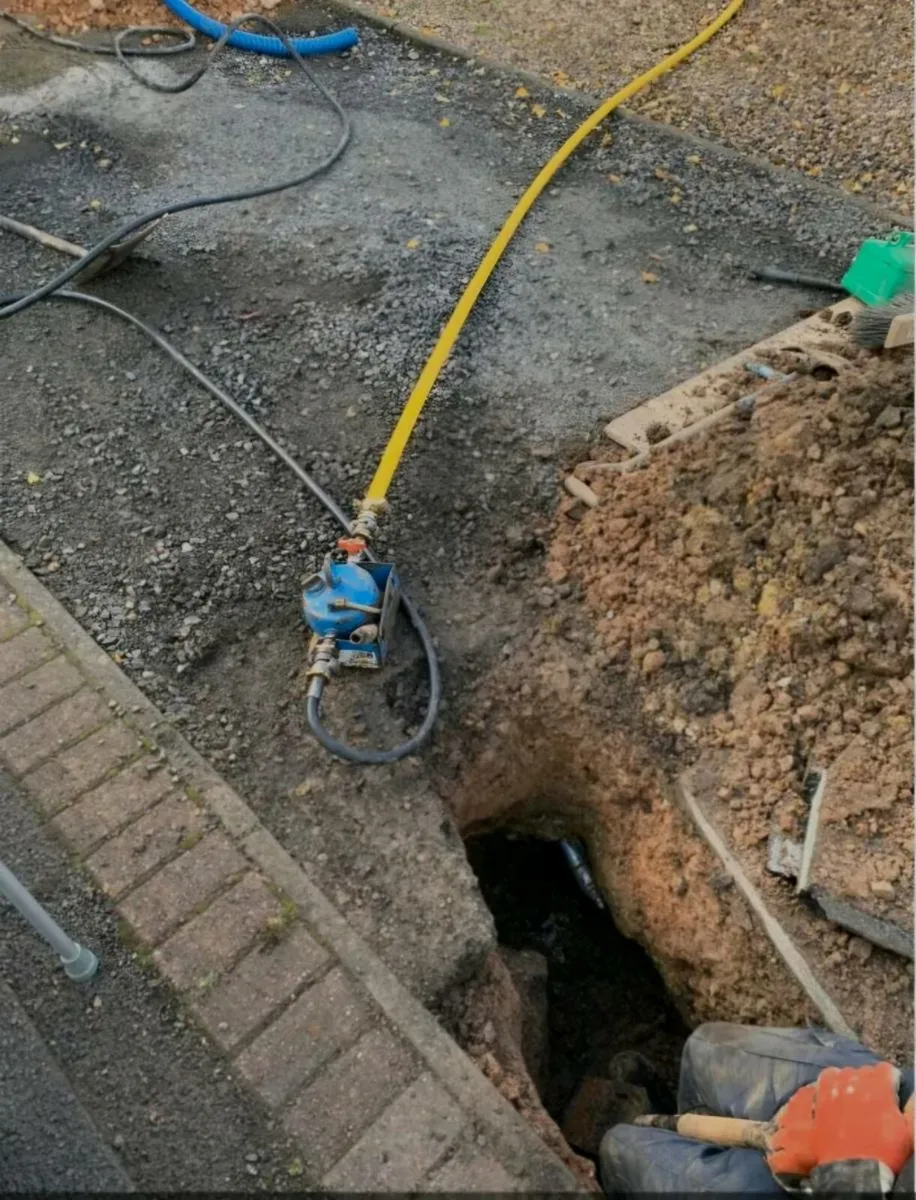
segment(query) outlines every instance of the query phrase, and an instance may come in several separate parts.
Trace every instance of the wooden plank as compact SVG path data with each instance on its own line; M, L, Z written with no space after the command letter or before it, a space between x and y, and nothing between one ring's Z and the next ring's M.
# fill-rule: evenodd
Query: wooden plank
M654 425L667 427L669 435L707 417L730 402L721 389L736 371L741 371L746 361L763 357L773 352L797 347L801 350L816 351L837 337L837 326L818 313L725 359L665 393L651 399L610 422L604 429L606 436L632 453L637 454L645 452L651 444L646 432ZM854 313L862 307L859 301L849 297L824 311L834 316L843 313Z
M809 964L787 932L768 909L759 891L752 883L705 810L694 790L694 782L703 775L699 769L680 775L676 785L676 793L682 807L691 817L697 829L720 860L739 891L763 927L783 961L819 1012L830 1030L848 1037L856 1037L855 1033L813 972Z

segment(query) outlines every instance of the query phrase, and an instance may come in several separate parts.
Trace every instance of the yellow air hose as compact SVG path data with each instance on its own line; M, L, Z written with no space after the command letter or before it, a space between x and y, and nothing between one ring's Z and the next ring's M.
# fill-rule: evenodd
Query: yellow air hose
M384 500L418 418L478 298L514 235L538 198L560 168L580 145L615 109L693 54L727 24L743 5L744 0L732 0L725 9L695 37L614 94L597 108L566 141L542 168L512 210L465 289L442 331L409 396L382 456L364 501L368 506Z

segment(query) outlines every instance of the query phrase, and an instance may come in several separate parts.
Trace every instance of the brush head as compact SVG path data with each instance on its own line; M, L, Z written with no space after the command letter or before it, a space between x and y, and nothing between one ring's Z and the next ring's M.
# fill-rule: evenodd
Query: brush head
M891 324L896 317L913 312L914 306L914 295L910 293L901 293L886 304L861 310L854 316L851 326L852 336L858 345L868 348L882 348L887 337Z

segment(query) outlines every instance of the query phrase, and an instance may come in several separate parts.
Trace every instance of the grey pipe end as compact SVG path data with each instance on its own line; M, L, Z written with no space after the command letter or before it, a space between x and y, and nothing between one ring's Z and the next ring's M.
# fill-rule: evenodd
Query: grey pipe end
M68 977L72 981L80 983L89 981L96 973L99 967L99 959L90 949L76 945L76 957L66 961L62 956L61 962Z

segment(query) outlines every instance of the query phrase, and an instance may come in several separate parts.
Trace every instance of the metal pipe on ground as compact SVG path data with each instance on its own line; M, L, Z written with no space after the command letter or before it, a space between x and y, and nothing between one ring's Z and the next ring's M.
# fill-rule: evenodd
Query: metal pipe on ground
M89 949L72 940L2 861L0 861L0 895L6 898L32 927L55 951L68 977L75 982L86 982L96 974L99 964L97 956Z

